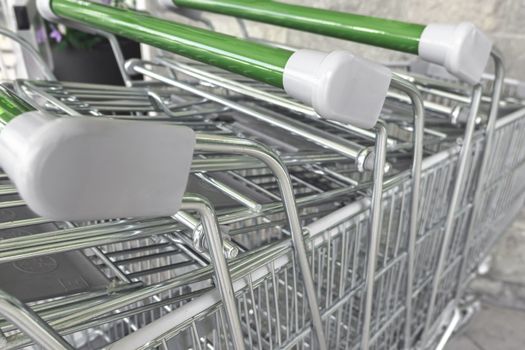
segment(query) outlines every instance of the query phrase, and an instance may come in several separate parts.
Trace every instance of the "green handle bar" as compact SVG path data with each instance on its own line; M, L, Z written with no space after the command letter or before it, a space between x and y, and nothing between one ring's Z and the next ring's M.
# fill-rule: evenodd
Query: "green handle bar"
M34 108L11 91L7 88L0 85L0 125L3 126L10 122L11 120L24 113L35 110Z
M390 70L375 63L364 60L344 51L335 51L328 53L312 50L291 51L241 39L207 30L193 27L153 17L141 12L108 6L83 0L37 0L38 9L45 18L57 21L62 19L83 24L188 57L284 89L288 95L297 99L312 107L322 117L368 128L372 127L376 122L385 99L391 77ZM358 87L366 84L366 89Z
M283 70L293 51L272 47L201 29L156 18L140 12L118 8L81 0L50 0L52 12L59 17L81 23L169 51L209 64L282 88L283 84Z
M269 0L159 0L164 6L207 11L228 15L343 39L417 55L426 60L446 67L448 71L464 81L472 84L479 81L487 63L493 42L471 23L449 24L439 24L435 23L424 25L327 10L283 3Z
M418 53L419 38L425 27L424 25L408 23L334 11L265 0L173 0L173 4L179 7L208 11L286 27L325 35L414 54Z

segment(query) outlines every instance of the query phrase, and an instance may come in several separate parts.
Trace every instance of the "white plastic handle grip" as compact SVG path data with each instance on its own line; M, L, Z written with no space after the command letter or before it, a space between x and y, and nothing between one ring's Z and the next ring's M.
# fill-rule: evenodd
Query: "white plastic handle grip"
M114 218L171 215L178 211L187 182L191 165L195 140L194 132L189 128L164 124L135 121L120 121L86 117L58 118L33 110L20 115L7 124L0 133L0 163L30 208L43 217L58 220L88 220Z
M304 49L296 51L290 58L285 67L283 77L283 84L286 91L289 95L314 108L317 113L325 118L366 128L370 128L374 126L378 119L388 91L391 79L391 70L381 65L358 57L346 51L334 51L330 53Z
M475 84L479 82L485 69L490 56L492 45L492 41L484 33L471 23L464 23L456 24L428 24L421 35L419 46L419 56L423 59L436 64L444 66L451 74L464 81L471 84Z

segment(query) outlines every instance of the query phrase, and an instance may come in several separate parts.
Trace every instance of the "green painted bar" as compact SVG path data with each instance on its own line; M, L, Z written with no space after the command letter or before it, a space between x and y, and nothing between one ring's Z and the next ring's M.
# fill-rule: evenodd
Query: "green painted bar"
M21 114L35 109L8 89L0 85L0 123L2 126L5 125L10 121Z
M51 0L52 11L58 16L104 30L136 41L154 46L193 59L212 65L279 87L283 87L282 77L284 68L289 58L294 52L239 39L235 37L156 18L140 12L108 6L82 0Z
M176 6L218 13L281 26L324 35L409 53L418 54L419 39L425 27L424 25L403 22L334 11L289 4L266 0L172 0Z

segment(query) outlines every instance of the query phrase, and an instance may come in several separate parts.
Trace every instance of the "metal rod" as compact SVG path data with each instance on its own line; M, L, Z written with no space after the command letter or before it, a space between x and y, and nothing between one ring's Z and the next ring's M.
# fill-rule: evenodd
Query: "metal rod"
M493 145L494 133L499 107L499 102L501 95L505 74L505 67L502 55L498 51L493 49L492 53L495 69L495 76L492 94L492 101L490 106L488 122L485 131L485 145L480 167L478 180L476 186L473 199L474 204L470 220L468 224L467 229L465 245L463 249L463 256L461 264L457 289L456 294L456 304L458 304L464 290L461 283L468 274L468 257L472 242L475 226L477 222L480 208L479 203L481 203L482 196L484 192L485 180L487 171L490 165L490 158Z
M381 120L376 126L376 135L374 167L374 184L370 212L370 223L368 256L366 267L365 296L364 316L362 332L361 349L369 349L371 320L373 308L374 287L376 266L382 222L382 203L383 187L384 165L386 161L386 149L387 131Z
M12 322L38 344L45 349L62 350L72 350L73 348L52 328L35 313L23 303L17 299L1 290L0 291L0 314L8 319Z
M297 126L292 125L283 119L274 118L268 115L254 110L248 107L219 96L203 91L160 74L154 72L144 67L143 63L136 60L132 61L128 61L128 67L138 73L160 81L172 86L174 86L225 106L261 121L268 123L276 127L298 135L317 144L344 155L349 158L355 160L365 149L365 147L356 148L345 146L326 138L316 135Z
M411 171L411 187L412 185L410 210L409 229L407 267L407 293L406 305L405 342L405 348L410 348L411 330L410 325L412 313L412 295L415 263L417 232L419 215L418 211L419 207L420 188L424 138L424 111L423 98L415 86L407 81L394 75L392 82L392 86L404 92L410 99L413 108L414 124L413 151L413 159Z
M300 223L299 216L295 203L295 198L289 174L284 164L276 154L272 150L261 144L248 140L215 135L209 135L197 133L195 150L199 151L218 152L237 153L251 156L258 159L266 164L272 171L277 179L284 207L288 220L295 254L299 263L300 271L303 277L303 281L310 310L313 328L317 337L318 345L318 349L326 349L327 345L319 309L316 292L306 250L302 228Z
M11 31L5 28L0 26L0 34L7 37L16 42L20 45L22 49L29 53L33 59L39 66L41 70L43 77L48 80L56 80L56 78L47 64L43 59L37 50L27 41L14 32Z
M461 149L458 160L458 167L456 173L456 178L449 206L444 229L443 237L439 251L439 255L432 283L432 288L427 310L422 339L425 345L429 339L429 334L432 324L434 310L442 273L443 273L448 252L449 243L453 233L454 226L456 219L456 210L460 200L459 197L463 189L466 178L468 161L470 157L477 113L481 99L482 93L482 89L480 85L476 85L473 89L472 104L467 123Z
M211 203L203 197L193 194L185 194L181 207L182 210L194 210L200 213L202 222L206 236L212 264L215 272L215 281L220 292L231 334L231 338L235 349L244 350L244 341L231 278L227 263L223 253L223 244L218 221Z

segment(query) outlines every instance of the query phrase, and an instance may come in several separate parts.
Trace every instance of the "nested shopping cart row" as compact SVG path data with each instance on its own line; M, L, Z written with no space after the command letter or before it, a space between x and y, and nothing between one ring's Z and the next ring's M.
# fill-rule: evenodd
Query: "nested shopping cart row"
M127 87L20 79L3 85L6 130L17 136L14 123L30 113L38 127L41 114L59 116L72 131L77 124L109 133L119 140L124 129L151 148L136 151L136 164L111 156L128 154L110 142L102 158L121 173L117 180L91 167L80 173L73 170L85 160L96 166L97 156L87 159L77 152L73 162L43 169L64 180L53 188L67 188L78 197L67 196L66 207L57 193L24 198L33 179L27 181L17 162L5 160L11 181L3 174L2 197L3 223L0 259L8 275L35 273L56 282L23 292L24 277L3 294L2 312L7 319L1 327L8 348L18 348L35 343L52 348L297 348L386 349L433 345L461 302L466 281L506 225L493 225L489 217L507 224L521 204L521 157L519 153L522 102L519 96L500 96L503 74L499 55L495 51L496 78L485 87L425 77L402 70L395 74L344 53L326 54L305 50L293 51L223 36L139 14L82 1L56 0L42 3L47 17L86 29L86 24L114 41L109 30L205 63L199 63L166 53L151 60L120 62ZM425 41L425 26L409 25L392 33L407 35L407 41L377 42L377 36L353 37L361 30L392 25L389 21L369 18L342 37L413 53L417 44ZM117 202L86 203L82 176L100 176L100 185L137 201L120 203L121 218L89 216L114 207ZM194 151L152 148L159 140L147 135L133 134L135 126L154 131L160 125L173 131L173 136L193 135ZM142 195L159 183L169 183L162 175L140 167L146 156L175 175L188 170L188 184L176 179L153 199ZM46 205L39 210L61 217L59 221L38 217L25 207L25 198L47 200L61 210L56 212ZM420 52L472 84L484 68L475 72ZM142 218L133 211L140 207L158 206L163 216ZM311 9L286 26L299 26L324 12ZM326 18L333 22L364 19L330 13ZM175 189L181 195L177 214L168 200ZM443 29L480 34L467 24ZM147 80L132 82L127 74L139 73ZM39 159L29 158L29 166L46 165ZM142 180L134 186L124 186L130 177ZM488 59L490 45L478 53ZM183 154L192 158L184 171ZM368 75L368 80L356 73L356 66ZM179 172L166 165L179 161ZM22 162L27 155L13 148ZM332 68L344 79L330 77ZM496 211L485 206L498 202ZM96 188L86 189L103 198ZM335 66L323 66L325 59Z

